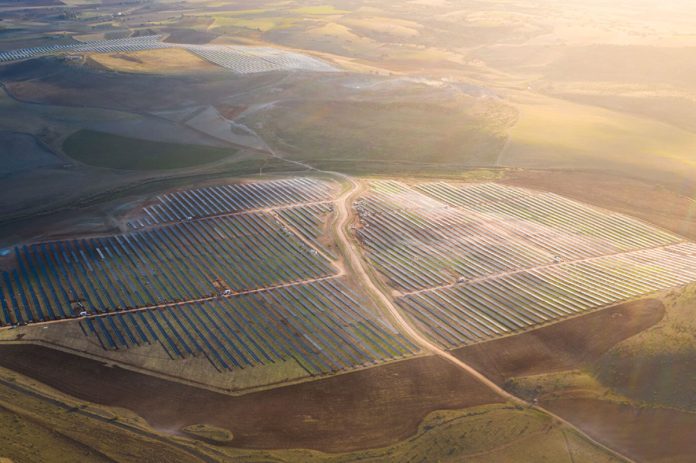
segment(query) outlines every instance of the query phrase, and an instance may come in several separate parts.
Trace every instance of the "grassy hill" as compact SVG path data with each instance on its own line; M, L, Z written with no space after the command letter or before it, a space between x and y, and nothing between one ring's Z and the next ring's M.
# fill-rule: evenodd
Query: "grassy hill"
M91 166L129 170L158 170L177 169L215 162L234 155L238 151L228 148L158 142L120 136L92 130L81 130L66 138L63 144L63 149L66 154L76 160Z

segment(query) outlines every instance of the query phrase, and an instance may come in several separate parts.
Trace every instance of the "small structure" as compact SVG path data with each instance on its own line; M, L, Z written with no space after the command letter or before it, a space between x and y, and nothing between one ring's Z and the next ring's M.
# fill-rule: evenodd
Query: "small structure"
M212 283L216 291L217 291L218 297L228 296L232 294L232 292L228 285L220 278L216 278L216 279L212 281Z

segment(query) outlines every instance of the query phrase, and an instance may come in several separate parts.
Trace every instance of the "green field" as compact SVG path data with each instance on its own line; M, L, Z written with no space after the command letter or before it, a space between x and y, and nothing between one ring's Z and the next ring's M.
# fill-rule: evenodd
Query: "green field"
M656 326L622 342L606 353L593 367L593 372L602 383L635 400L658 405L677 408L683 410L696 411L696 386L694 365L696 361L696 322L694 318L694 305L696 301L696 285L691 285L683 289L674 291L665 297L666 316Z
M448 102L426 103L413 100L406 102L303 101L280 104L245 121L249 126L261 126L260 136L274 144L275 148L288 154L289 158L318 163L348 162L346 168L353 172L371 172L362 164L380 162L397 165L408 163L441 165L450 164L461 166L485 166L493 164L505 142L505 128L513 117L510 108L496 104L487 105L467 99L452 104Z
M184 168L214 162L236 154L236 150L228 148L157 142L120 136L92 130L80 130L67 138L63 144L63 150L69 156L79 161L92 166L128 170L159 170Z

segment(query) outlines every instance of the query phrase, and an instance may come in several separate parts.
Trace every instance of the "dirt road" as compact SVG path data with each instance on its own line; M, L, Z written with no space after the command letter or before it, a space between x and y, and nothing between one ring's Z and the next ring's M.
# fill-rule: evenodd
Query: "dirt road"
M537 409L541 412L550 416L558 422L573 430L598 447L615 456L631 463L632 460L597 441L569 422L559 416L540 407L532 405L503 389L480 372L430 341L411 325L391 299L377 285L370 276L363 261L362 257L349 238L350 211L354 197L360 193L361 185L352 178L343 174L332 172L331 173L350 183L351 187L340 197L337 203L336 235L339 241L339 245L344 252L348 265L363 285L365 290L385 309L403 332L426 351L438 356L450 362L465 371L505 399L516 405Z
M193 299L188 299L176 302L167 302L140 307L122 310L90 314L89 319L111 316L115 314L130 313L163 309L181 308L193 304L206 302L269 291L279 289L303 285L340 278L343 273L284 283L258 288L238 291L225 295L219 295L205 296ZM32 322L30 326L40 326L71 322L82 319L84 317L71 317L44 321ZM8 326L0 327L0 331L13 329L13 326L9 325ZM342 269L337 267L337 271L342 272Z

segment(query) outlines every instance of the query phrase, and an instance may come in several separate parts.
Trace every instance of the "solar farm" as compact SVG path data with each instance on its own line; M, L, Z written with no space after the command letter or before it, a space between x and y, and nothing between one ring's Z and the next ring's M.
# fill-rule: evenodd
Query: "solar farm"
M190 217L177 220L167 215L171 223L119 235L38 243L14 247L11 270L2 272L2 280L0 325L13 325L74 317L82 313L94 314L156 306L215 297L221 293L237 294L257 291L266 288L331 277L336 272L331 264L284 225L270 209L254 212L243 209L271 205L283 208L309 200L329 200L330 189L326 183L297 179L219 187L229 189L230 208L235 204L237 214L209 217L194 220ZM198 193L194 190L174 193L165 198L172 198L172 204L180 204L179 199ZM214 212L210 209L200 209L197 218Z
M83 328L89 335L97 336L104 349L123 349L160 342L172 359L203 355L219 371L241 369L295 359L309 375L321 375L379 363L410 355L418 349L384 320L364 308L367 303L339 280L328 279L302 285L295 285L163 310L129 312L103 317L89 318L82 322Z
M142 217L129 221L129 227L136 229L151 225L190 220L196 218L232 214L243 211L276 208L301 204L325 203L331 200L330 187L325 183L310 179L299 178L260 183L253 183L216 186L170 193L158 196L156 202L144 208Z
M44 243L15 249L18 268L3 275L9 294L10 306L3 316L3 324L13 324L74 316L78 312L98 313L211 297L222 290L236 293L328 276L333 272L330 265L266 213L256 213L173 225L111 237Z
M417 327L442 347L454 348L517 332L594 309L696 280L696 244L685 242L679 237L624 216L595 209L550 193L541 193L495 184L469 184L456 186L443 183L422 184L413 187L394 181L371 182L371 192L353 205L361 220L357 232L370 260L397 294L397 303Z
M325 61L304 54L268 47L237 46L229 45L196 45L167 43L162 41L162 35L150 35L109 40L102 40L45 46L5 51L0 51L0 63L21 60L43 56L76 53L125 53L146 50L169 48L182 48L212 63L238 74L248 74L277 71L303 70L313 72L332 72L337 70Z
M141 210L129 224L131 231L119 235L18 245L10 257L12 268L2 272L0 324L16 326L78 317L82 332L106 351L123 351L147 345L159 345L171 359L201 358L221 372L294 360L309 375L326 374L410 356L419 349L403 336L339 275L320 239L333 210L333 187L327 182L303 177L262 182L221 185L163 194Z
M338 185L311 176L208 186L168 192L147 199L124 220L129 231L114 235L78 238L17 245L4 257L0 283L0 328L65 321L80 329L69 333L84 340L67 348L96 350L112 360L156 346L166 360L200 360L216 373L292 364L304 376L320 376L409 357L423 352L360 288L342 262L330 232L336 220ZM391 288L395 303L417 329L442 348L451 349L515 333L612 304L696 280L696 244L633 219L580 204L560 196L490 183L452 185L440 182L411 185L392 180L368 181L369 189L353 203L355 237L370 262Z
M147 36L133 37L109 40L100 40L75 43L61 44L5 51L0 51L0 62L7 62L27 59L37 57L50 55L76 53L114 53L119 52L123 53L144 50L169 47L169 45L161 41L162 36L154 35Z
M314 72L334 72L335 68L322 60L298 53L267 47L215 45L197 46L190 45L185 48L206 60L236 73L245 74L286 70L302 70Z

